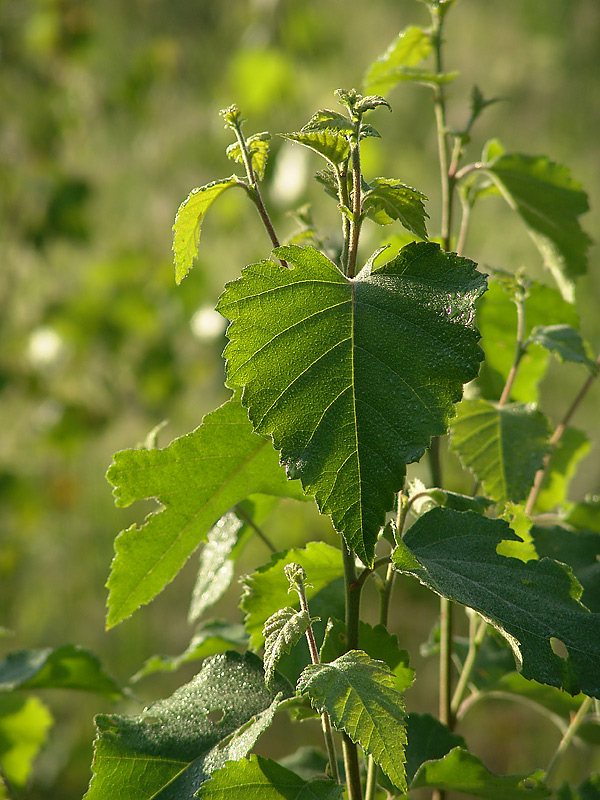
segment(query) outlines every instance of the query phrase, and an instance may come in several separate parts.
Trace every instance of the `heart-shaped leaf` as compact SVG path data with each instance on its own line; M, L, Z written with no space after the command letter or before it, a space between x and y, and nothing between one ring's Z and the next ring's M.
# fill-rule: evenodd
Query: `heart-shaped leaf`
M246 267L239 280L229 283L217 309L232 321L226 352L229 385L244 386L243 399L257 433L272 435L290 477L300 477L306 490L314 494L321 511L330 515L336 528L365 563L371 564L379 530L404 479L405 464L420 459L432 436L443 434L462 391L462 384L476 376L482 353L477 343L479 335L473 323L475 299L485 290L485 280L472 262L441 250L437 244L419 241L405 246L394 259L378 267L366 266L355 279L347 279L327 257L312 248L280 247L273 253L294 267L289 270L270 260Z

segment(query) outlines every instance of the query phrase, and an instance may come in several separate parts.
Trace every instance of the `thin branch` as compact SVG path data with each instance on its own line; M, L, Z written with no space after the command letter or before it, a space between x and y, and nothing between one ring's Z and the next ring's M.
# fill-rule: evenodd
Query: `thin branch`
M501 407L508 402L517 376L520 363L526 351L526 347L524 342L525 336L525 298L524 293L520 293L515 301L517 310L517 329L514 358L504 387L498 405Z
M559 760L570 745L587 714L593 702L593 698L586 696L577 712L572 719L559 744L546 770L544 778L547 784L549 777Z
M276 547L271 542L262 530L246 512L240 504L237 504L234 508L235 514L251 527L272 553L278 552Z

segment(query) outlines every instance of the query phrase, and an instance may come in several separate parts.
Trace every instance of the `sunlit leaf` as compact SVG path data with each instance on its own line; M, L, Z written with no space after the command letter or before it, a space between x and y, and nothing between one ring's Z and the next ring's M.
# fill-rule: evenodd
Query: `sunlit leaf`
M214 774L204 787L202 793L202 800L342 800L342 786L329 779L305 780L298 775L274 761L257 756L251 758L228 764Z
M132 525L115 539L116 554L108 584L109 590L107 625L111 627L130 615L142 604L148 602L170 582L219 518L237 503L255 492L301 499L303 494L299 484L287 481L270 441L255 434L238 399L234 398L207 415L196 430L175 440L163 449L122 451L116 454L106 476L114 487L117 505L126 506L137 500L155 497L162 509L149 515L142 526Z
M210 774L228 761L243 758L261 734L270 724L281 698L289 695L291 686L278 676L271 691L264 685L262 662L250 652L243 656L230 652L205 661L199 674L189 683L177 690L170 698L153 703L139 716L100 715L96 717L97 734L93 764L93 777L85 800L126 797L130 800L190 800Z
M536 472L541 468L544 456L548 452L549 424L542 414L530 405L513 403L501 407L484 400L462 401L458 409L458 414L452 425L452 448L458 455L463 465L471 471L482 484L485 494L494 500L500 502L524 500L532 486Z
M425 211L423 203L425 196L421 193L397 180L385 178L375 178L368 186L363 199L363 207L367 216L378 224L385 225L397 220L406 228L422 239L427 239L425 220L428 216Z
M243 399L257 432L272 435L290 477L300 477L307 491L314 493L321 512L330 515L337 529L365 563L371 563L379 530L404 480L405 464L419 459L433 436L444 432L462 391L462 384L476 376L482 354L477 344L479 335L473 324L473 304L485 288L485 279L468 260L442 251L436 243L417 242L404 247L394 259L348 280L329 259L312 248L284 247L273 252L293 266L292 270L268 260L245 268L240 279L228 285L217 309L232 321L226 352L229 385L244 386Z
M48 732L53 723L53 718L46 706L37 697L21 696L14 694L0 694L0 764L4 775L15 789L24 789L32 769L33 762L46 741ZM2 796L3 782L0 775L0 796Z
M527 227L544 260L545 265L552 273L563 296L569 300L573 300L573 280L587 271L587 250L592 241L580 226L579 217L588 210L588 199L580 184L572 179L567 168L544 157L527 156L518 154L504 154L485 166L485 170L492 178L511 207L517 211Z
M271 135L267 132L263 132L252 135L246 139L246 143L251 162L252 167L258 180L263 180L269 153ZM226 153L229 158L240 164L244 164L244 161L239 143L236 142L228 147Z
M522 505L509 502L505 506L503 510L502 518L506 520L517 538L503 541L496 547L496 552L504 556L520 559L525 562L539 558L531 535L532 519L526 514Z
M306 611L296 611L292 608L286 607L276 612L266 621L263 631L265 642L264 663L266 684L270 685L277 663L284 653L289 653L294 645L304 636L310 623L310 617Z
M580 603L581 587L568 567L548 558L525 562L499 555L496 550L500 542L516 537L505 521L483 517L473 512L455 512L448 509L436 508L419 518L403 538L403 544L421 564L420 569L405 563L403 550L392 556L398 568L413 575L435 592L475 610L492 623L511 645L517 665L524 677L564 689L571 694L582 692L600 698L600 614L590 612ZM551 638L563 643L568 653L565 659L553 652Z
M415 26L411 26L402 31L382 55L368 69L363 82L366 91L385 94L398 83L395 74L396 70L417 66L431 53L432 47L431 36L424 30Z
M406 790L404 747L406 743L406 722L403 697L396 687L395 676L384 662L372 659L363 651L351 650L330 664L308 665L299 680L296 690L309 695L312 705L321 712L325 711L329 714L334 727L344 732L375 760L395 786Z
M204 216L212 204L224 191L239 184L239 180L235 175L231 177L211 183L193 190L178 209L173 227L173 248L177 283L181 282L191 268L194 260L197 256L198 245Z
M548 471L541 491L536 500L535 509L536 513L542 513L553 509L564 504L567 500L569 484L575 473L580 460L589 452L591 446L588 437L580 431L572 428L566 428L556 448L552 453Z
M0 691L10 691L16 689L42 689L55 688L81 690L97 693L115 700L122 696L123 691L112 677L104 670L98 657L86 649L72 645L64 645L56 648L49 648L34 650L20 650L8 654L0 664Z
M235 648L246 649L248 645L248 639L243 625L229 623L217 620L211 620L199 627L194 634L188 646L184 652L176 656L155 655L146 660L143 666L131 679L131 683L137 683L141 679L157 672L173 672L186 663L203 659Z
M285 138L309 148L326 158L330 162L335 165L341 163L349 156L350 148L348 138L342 134L335 132L324 130L308 130L306 131L294 132L286 134L280 134Z
M585 500L574 504L567 510L565 517L565 521L570 525L577 529L587 529L600 534L600 497L595 496L586 498Z
M487 800L541 800L551 794L550 789L543 784L544 771L540 770L524 775L499 776L489 771L477 757L460 747L456 747L440 760L425 762L419 769L411 784L411 788L434 787L443 790L460 792Z

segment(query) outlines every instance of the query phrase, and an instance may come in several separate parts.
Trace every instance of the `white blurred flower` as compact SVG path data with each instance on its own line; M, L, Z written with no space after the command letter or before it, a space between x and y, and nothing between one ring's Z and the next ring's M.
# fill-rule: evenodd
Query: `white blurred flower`
M65 341L53 328L46 326L35 329L31 334L27 346L27 358L30 364L35 368L42 369L58 365L63 359L67 351L67 347Z
M203 341L212 341L218 338L224 333L227 323L223 317L210 306L205 306L198 309L193 316L190 322L190 326L193 334L199 339Z

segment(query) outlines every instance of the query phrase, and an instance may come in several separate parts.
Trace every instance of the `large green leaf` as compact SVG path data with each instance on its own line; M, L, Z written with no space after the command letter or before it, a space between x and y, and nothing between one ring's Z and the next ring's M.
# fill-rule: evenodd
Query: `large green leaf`
M342 785L327 779L305 780L290 770L274 761L257 756L227 764L215 773L202 789L201 800L342 800Z
M284 565L292 563L299 563L307 573L306 594L312 616L321 616L321 610L317 595L329 586L338 584L343 575L343 562L340 550L322 542L309 542L305 548L296 548L274 555L270 562L260 568L244 580L242 596L240 606L245 613L245 625L250 638L251 647L258 649L264 644L263 628L268 618L278 610L287 606L299 607L299 601L295 592L290 593L290 584L284 572ZM340 602L333 603L328 595L323 608L325 618L339 610ZM340 599L343 608L343 598Z
M207 416L196 430L175 440L163 449L121 451L115 455L106 477L114 485L117 505L126 506L139 499L154 498L163 506L160 510L149 515L142 526L134 525L122 532L115 541L116 554L108 584L109 590L107 627L113 626L134 612L139 606L152 600L177 573L194 550L206 537L213 524L234 505L255 492L303 499L300 484L287 481L270 441L255 434L238 399L232 399Z
M567 567L549 558L525 562L497 554L497 548L501 541L517 539L505 521L486 518L472 512L455 512L449 509L436 508L419 518L405 536L393 557L397 568L413 575L438 594L474 609L492 623L511 645L518 666L524 677L564 689L571 694L582 692L600 698L600 614L590 612L580 603L581 587ZM551 639L557 639L565 645L569 655L564 659L553 652ZM407 558L418 559L421 566L416 568Z
M269 725L282 696L289 696L291 687L280 677L275 678L271 691L265 687L261 660L249 652L244 657L230 652L206 660L200 672L191 682L177 690L170 698L153 703L139 716L98 715L92 780L85 800L103 800L120 797L130 800L190 800L210 774L228 761L244 757L260 735Z
M4 784L3 777L5 777L15 789L24 789L31 771L34 760L46 741L48 732L53 723L53 718L46 706L37 697L19 696L15 694L0 694L0 763L1 767L0 784L0 797L10 797L3 793Z
M406 750L406 766L407 780L410 785L418 769L424 762L443 758L453 747L466 747L463 737L453 733L437 719L428 714L422 714L410 713L407 720L407 734L408 742Z
M420 459L432 436L444 433L462 392L462 384L476 376L482 354L477 342L479 335L473 324L474 301L485 290L485 280L472 262L442 251L436 243L417 242L404 247L393 260L376 267L366 266L355 279L347 279L328 258L312 248L293 246L276 249L273 254L294 266L289 270L270 260L246 267L240 279L229 284L217 307L231 322L226 352L229 385L244 387L243 399L257 432L272 435L290 477L300 477L306 490L314 494L321 511L330 515L336 528L365 563L371 564L379 530L404 479L405 464Z
M198 245L204 216L216 198L228 189L240 184L239 179L234 175L229 178L217 181L193 190L183 202L178 209L173 227L173 249L177 283L181 282L191 268L194 260L197 256Z
M452 448L458 455L464 466L472 471L476 478L480 481L487 496L498 502L512 501L517 502L525 499L533 483L537 470L541 468L544 456L548 451L549 425L545 417L531 405L513 403L501 407L484 400L462 401L458 408L458 414L452 425Z
M406 724L403 697L396 687L396 678L384 662L372 659L363 651L351 650L330 664L307 665L298 682L297 691L309 694L312 705L320 711L328 713L335 728L344 732L375 760L394 785L401 789L406 789L404 747L406 743Z
M72 645L64 645L53 649L49 648L34 650L20 650L8 654L0 664L0 692L18 689L42 689L55 688L81 690L97 693L116 700L122 696L123 691L116 682L103 668L97 656L85 649Z
M411 789L433 787L443 790L460 792L487 800L541 800L551 794L550 789L543 784L544 770L524 775L499 776L489 771L477 757L460 747L456 747L440 760L425 762L419 769L411 784Z
M580 226L579 217L588 210L588 199L580 184L571 178L567 168L544 157L527 156L518 154L504 154L484 167L511 207L517 211L526 225L531 236L540 251L546 266L552 273L563 295L569 300L573 300L573 280L587 271L587 250L592 241Z

